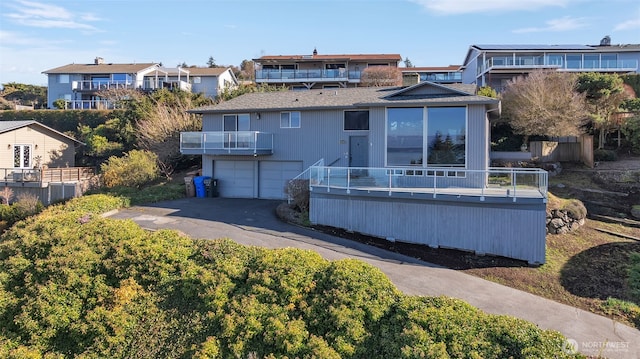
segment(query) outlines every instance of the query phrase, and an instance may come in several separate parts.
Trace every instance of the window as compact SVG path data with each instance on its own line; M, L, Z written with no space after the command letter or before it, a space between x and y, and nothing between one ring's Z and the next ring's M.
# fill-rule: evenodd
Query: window
M466 107L433 107L421 108L387 108L386 160L387 166L402 166L435 167L445 166L462 167L466 166L466 146L467 112ZM417 171L412 175L420 175Z
M132 83L132 78L131 74L121 73L117 73L112 75L112 79L114 83L121 85L128 85Z
M238 114L236 115L223 115L223 131L250 131L250 114Z
M427 109L427 166L464 166L466 162L466 107L431 107Z
M283 128L300 128L301 121L300 118L300 112L295 111L297 112L281 112L280 127Z
M13 153L14 157L14 168L31 168L31 145L14 145L14 149Z
M369 130L369 111L344 111L344 131L357 130Z
M616 68L618 67L617 62L617 54L603 54L601 55L602 67L605 68Z
M600 57L598 54L592 55L594 54L585 54L584 57L584 68L587 69L596 69L600 68Z
M566 64L567 62L566 68L571 69L578 69L582 68L582 55L567 55L566 58Z
M58 82L62 84L66 84L69 83L70 79L69 74L59 74L58 77Z
M387 165L392 166L420 166L423 162L423 137L424 122L423 115L424 110L421 106L420 108L389 108L387 111Z
M193 77L193 83L196 84L200 84L201 82L201 78L200 76L197 76ZM225 84L226 86L226 83Z

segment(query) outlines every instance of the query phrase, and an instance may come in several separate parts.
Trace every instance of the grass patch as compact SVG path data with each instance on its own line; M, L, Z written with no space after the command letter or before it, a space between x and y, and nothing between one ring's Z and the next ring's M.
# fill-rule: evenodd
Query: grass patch
M603 228L630 235L637 234L637 229L588 219L583 227L566 234L547 236L546 264L536 268L528 267L492 267L467 269L466 272L492 281L608 317L623 323L640 328L640 307L629 284L630 271L633 253L640 252L640 242L627 240L597 231L595 228Z
M137 205L149 203L153 203L168 200L173 200L183 198L185 197L185 184L182 176L175 175L172 180L166 180L138 188L118 186L111 188L103 188L93 193L99 193L110 194L114 196L126 198L128 199L131 205Z

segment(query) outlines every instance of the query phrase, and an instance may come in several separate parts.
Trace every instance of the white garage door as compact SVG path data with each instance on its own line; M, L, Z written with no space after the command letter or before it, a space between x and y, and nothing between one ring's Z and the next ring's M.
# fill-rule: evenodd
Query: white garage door
M218 192L221 197L240 198L255 198L254 189L255 178L253 161L236 161L214 160L214 178L218 180Z
M287 181L293 178L302 172L302 162L296 161L260 161L259 166L259 197L267 199L283 199L287 197L283 191Z

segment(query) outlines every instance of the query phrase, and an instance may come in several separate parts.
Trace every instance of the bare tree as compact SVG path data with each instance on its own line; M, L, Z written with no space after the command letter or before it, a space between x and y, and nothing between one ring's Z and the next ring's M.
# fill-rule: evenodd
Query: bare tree
M158 164L161 172L168 178L173 174L175 164L181 156L180 149L180 132L197 131L201 131L201 122L199 116L186 112L195 106L192 102L190 97L178 97L170 103L154 100L153 105L145 109L136 122L136 133L138 146L154 153L158 156Z
M362 71L360 85L366 87L400 86L402 83L402 73L399 68L390 66L375 66L371 67L368 67Z
M566 136L577 135L581 133L580 128L587 116L585 109L585 96L577 91L577 78L575 74L562 73L554 71L533 71L526 77L519 77L509 82L501 96L503 111L503 118L507 119L514 132L525 135L525 144L529 136L535 135L548 136Z

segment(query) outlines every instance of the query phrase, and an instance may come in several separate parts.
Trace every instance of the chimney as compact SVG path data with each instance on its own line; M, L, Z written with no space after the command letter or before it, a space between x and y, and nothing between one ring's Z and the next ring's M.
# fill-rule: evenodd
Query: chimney
M313 54L315 57L318 53L316 48L314 48L313 53Z
M94 61L94 64L97 65L104 64L104 59L101 57L96 57Z
M402 86L405 87L416 85L416 84L420 83L420 75L416 72L410 72L406 73L402 73Z

